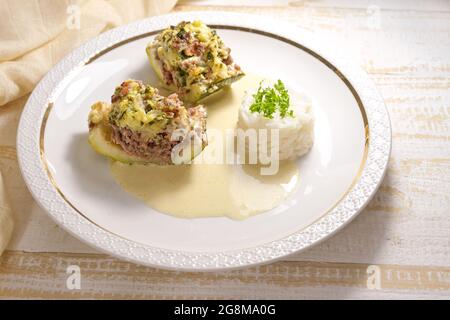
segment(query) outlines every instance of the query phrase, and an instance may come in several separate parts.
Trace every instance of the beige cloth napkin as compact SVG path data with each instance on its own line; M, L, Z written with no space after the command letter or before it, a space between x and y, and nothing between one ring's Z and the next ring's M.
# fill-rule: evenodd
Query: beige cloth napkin
M4 250L11 236L13 229L13 223L10 204L8 200L6 194L1 173L0 174L0 256Z
M6 116L1 107L8 109L12 105L18 108L15 100L30 93L44 74L66 54L71 50L93 37L111 28L150 16L166 13L175 5L177 0L50 0L0 0L0 61L0 118ZM7 166L2 166L2 145L0 145L0 255L10 238L12 229L11 208L6 201L5 190L1 177L1 170L7 170ZM17 130L17 121L13 121L5 127L0 127L0 137ZM15 141L4 141L0 138L0 143L9 147L14 146Z

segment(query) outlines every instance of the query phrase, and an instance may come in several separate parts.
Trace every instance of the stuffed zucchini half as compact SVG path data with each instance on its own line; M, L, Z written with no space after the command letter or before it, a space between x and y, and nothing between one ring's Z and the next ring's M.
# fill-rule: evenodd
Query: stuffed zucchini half
M182 22L164 30L155 37L154 41L147 46L146 50L152 67L165 86L170 90L177 92L184 101L195 102L240 79L244 74L239 66L234 63L230 54L231 50L226 46L216 32L200 21Z
M91 108L88 119L89 125L89 142L95 151L114 160L126 163L133 163L166 165L187 163L200 153L207 144L206 129L206 109L200 105L190 108L185 108L176 93L166 97L159 95L158 90L139 81L133 80L127 80L117 87L111 100L111 104L100 102L95 103Z

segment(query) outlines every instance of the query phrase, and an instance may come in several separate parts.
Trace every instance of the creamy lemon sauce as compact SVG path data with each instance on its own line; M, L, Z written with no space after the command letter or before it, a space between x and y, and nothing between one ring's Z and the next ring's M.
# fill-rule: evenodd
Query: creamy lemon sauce
M161 212L183 218L227 216L234 219L242 219L258 213L272 209L278 205L297 188L299 180L299 172L295 162L281 162L277 175L260 175L260 165L197 164L176 166L136 165L129 165L118 162L111 162L110 168L113 176L123 189L142 200L151 207ZM203 101L208 110L208 116L207 125L208 129L232 129L236 127L238 112L244 92L248 89L257 87L263 78L247 75L240 81ZM209 148L215 148L218 141L210 140L204 152Z

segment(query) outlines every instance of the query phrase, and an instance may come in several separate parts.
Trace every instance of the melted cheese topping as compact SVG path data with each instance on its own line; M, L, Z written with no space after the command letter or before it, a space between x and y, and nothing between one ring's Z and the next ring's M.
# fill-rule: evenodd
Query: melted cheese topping
M147 48L147 52L150 56L150 60L157 58L158 62L152 62L153 67L160 69L158 73L164 83L169 87L173 87L186 98L191 101L196 101L212 90L215 91L214 86L218 85L221 81L243 75L242 71L235 64L231 62L230 52L216 32L200 21L195 21L191 22L182 22L175 26L163 30ZM171 73L169 79L165 78L163 74ZM165 72L161 71L164 67ZM157 55L153 58L151 55Z

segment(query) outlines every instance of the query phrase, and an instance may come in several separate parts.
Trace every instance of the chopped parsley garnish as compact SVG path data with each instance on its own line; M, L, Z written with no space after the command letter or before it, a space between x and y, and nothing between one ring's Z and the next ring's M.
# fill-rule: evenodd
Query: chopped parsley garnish
M177 33L177 37L181 39L183 39L185 37L186 33L187 32L183 29L185 28L181 28L179 32Z
M257 92L253 95L254 101L250 107L250 111L254 113L255 112L262 114L267 118L272 119L274 115L278 110L281 118L285 118L287 116L294 117L293 110L289 110L290 104L290 97L288 92L284 84L281 80L278 80L273 87L263 87L261 82Z
M178 70L180 77L185 77L187 74L188 73L184 70L180 68L178 68Z
M188 58L190 57L186 54L185 54L184 50L183 50L179 52L179 54L183 61L184 60Z

